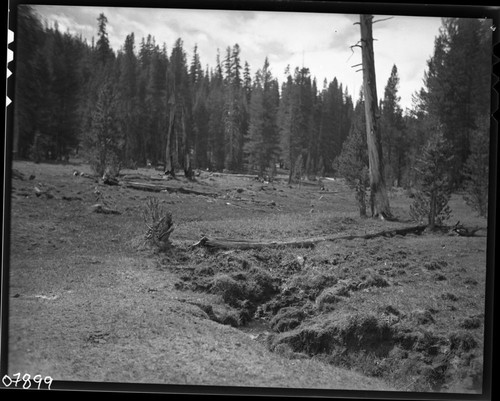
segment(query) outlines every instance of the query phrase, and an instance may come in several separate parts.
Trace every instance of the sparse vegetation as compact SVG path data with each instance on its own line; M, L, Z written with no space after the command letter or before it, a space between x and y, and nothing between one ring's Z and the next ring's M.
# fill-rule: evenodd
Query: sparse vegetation
M374 16L360 15L361 40L350 47L361 51L363 88L355 107L348 89L335 78L320 85L307 67L286 67L283 82L272 76L268 58L253 78L237 43L226 48L224 59L201 61L196 45L190 62L180 36L168 51L149 34L137 48L133 32L117 52L110 47L106 15L99 13L96 42L40 22L37 5L17 8L15 105L14 110L10 270L9 371L47 374L61 380L345 389L481 393L483 381L486 258L486 218L488 207L488 119L490 103L491 28L481 19L444 17L423 80L424 87L414 96L414 106L403 113L398 95L399 73L394 64L382 101L376 94L372 27ZM366 219L368 198L372 218Z
M167 210L162 206L160 204L158 198L148 197L143 210L143 218L147 228L145 235L145 240L160 250L164 251L170 247L170 242L169 238L174 228L171 212Z
M19 345L10 348L11 369L24 370L29 359L30 369L40 371L41 365L49 367L54 378L102 381L102 371L89 366L120 366L103 379L123 382L142 377L155 382L215 384L304 386L306 376L310 386L392 388L419 391L477 391L480 387L484 319L485 237L461 237L439 232L394 237L358 238L319 243L309 248L270 248L243 250L213 250L191 246L200 236L273 240L377 232L384 229L401 227L402 223L359 218L353 191L341 181L324 180L324 191L318 192L316 186L303 185L299 191L287 185L287 175L279 173L271 184L229 175L201 174L194 182L181 177L168 183L200 191L209 183L213 196L201 196L177 191L148 193L121 185L109 185L72 173L75 168L89 173L89 166L59 165L16 161L12 192L11 279L11 298L11 331ZM167 233L166 226L154 224L175 215L176 229L168 234L168 252L154 252L149 248L130 247L130 242L146 225ZM450 195L453 216L471 226L484 224L481 217L474 217L459 195ZM85 211L95 202L96 185L102 197L121 210L122 214L96 214ZM51 187L52 198L38 197L31 189L32 181L23 178L34 174L44 187ZM410 198L402 191L390 200L401 212L408 209ZM285 367L279 368L271 380L261 373L275 366L272 358L280 358ZM328 370L346 368L342 382L332 384ZM226 364L215 372L208 367L223 357ZM318 212L314 214L304 213L313 199ZM140 168L129 173L146 176L154 173ZM81 314L81 304L89 305L92 315ZM25 325L26 318L38 328L35 332ZM321 369L315 379L307 369ZM130 356L125 363L117 347ZM71 225L58 222L71 216ZM155 360L160 348L165 359ZM184 365L169 367L172 360ZM154 366L153 377L145 366ZM193 375L197 371L203 372L203 378ZM43 267L44 275L33 274ZM27 348L36 350L28 357ZM249 378L248 368L256 373ZM134 379L127 372L134 369Z

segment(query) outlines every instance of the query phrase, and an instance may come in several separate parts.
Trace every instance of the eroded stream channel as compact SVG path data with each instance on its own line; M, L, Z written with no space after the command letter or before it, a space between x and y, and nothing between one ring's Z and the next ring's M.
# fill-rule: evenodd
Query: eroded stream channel
M178 278L175 289L215 295L219 301L214 303L196 303L211 320L237 328L272 351L289 358L315 358L336 366L353 369L369 376L378 377L400 388L416 391L448 391L458 379L466 382L472 392L481 387L482 364L481 343L468 329L482 325L483 316L471 316L463 324L464 330L451 332L440 329L436 310L431 308L408 307L405 281L424 274L437 283L446 279L446 270L450 267L444 259L433 259L426 262L413 256L411 250L394 248L379 252L382 241L366 246L368 242L364 240L357 244L320 249L268 249L240 251L212 251L202 248L177 251L160 262L161 267L175 272ZM353 252L352 247L362 243L361 251Z

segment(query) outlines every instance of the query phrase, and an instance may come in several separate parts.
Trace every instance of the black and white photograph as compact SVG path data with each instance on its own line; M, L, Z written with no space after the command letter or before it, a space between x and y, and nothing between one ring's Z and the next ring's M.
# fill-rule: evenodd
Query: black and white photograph
M384 394L488 395L491 384L491 317L496 179L496 123L492 117L493 45L498 33L493 16L479 12L430 15L402 9L390 13L373 5L351 10L317 2L263 2L231 7L170 7L166 0L163 7L12 4L8 117L6 158L9 168L4 202L8 232L2 269L3 388L62 389L65 383L102 383L120 391L120 385L161 385L155 391L189 388L191 392L215 392L292 394L294 390L334 396L336 392Z

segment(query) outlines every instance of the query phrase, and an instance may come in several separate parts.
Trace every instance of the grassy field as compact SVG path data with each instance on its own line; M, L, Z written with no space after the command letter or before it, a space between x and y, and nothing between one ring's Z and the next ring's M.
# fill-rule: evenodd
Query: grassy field
M460 392L481 391L486 257L486 231L470 238L441 233L322 242L313 248L268 248L260 250L213 250L190 247L202 237L277 241L340 234L363 234L412 225L408 221L410 200L404 191L390 192L391 207L399 223L359 218L353 194L341 180L324 180L325 192L315 183L290 186L282 179L269 184L245 177L203 172L194 181L162 179L157 170L123 170L123 174L139 174L167 185L213 193L209 196L178 193L150 193L120 186L108 186L73 172L91 173L88 166L77 162L64 165L15 162L13 167L24 176L12 180L9 318L9 373L23 372L52 376L55 380L298 388ZM155 196L173 215L172 249L160 253L144 245L145 226L141 213L149 196ZM466 225L486 227L486 220L476 217L459 195L452 197L452 224L459 220ZM122 213L114 215L93 213L92 205L99 202Z

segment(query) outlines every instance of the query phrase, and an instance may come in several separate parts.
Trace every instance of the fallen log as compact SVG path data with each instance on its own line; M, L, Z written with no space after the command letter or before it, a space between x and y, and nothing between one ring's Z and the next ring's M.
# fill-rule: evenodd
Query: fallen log
M15 169L12 169L12 178L22 180L26 179L25 178L24 174L19 171Z
M195 190L182 187L174 187L161 184L140 182L132 182L122 181L122 185L128 188L139 190L154 192L159 192L166 191L170 193L174 193L176 192L185 194L202 195L202 196L217 197L219 194L208 192Z
M119 181L115 178L107 175L104 175L102 179L103 184L110 185L115 185L113 186L119 185Z
M118 215L122 213L120 211L108 208L101 204L96 204L92 206L91 207L91 211L95 213L108 214L116 214Z
M204 237L190 247L193 248L202 246L207 248L216 249L259 249L269 247L312 247L321 242L342 240L365 239L370 239L378 237L386 237L403 236L409 234L421 234L426 228L426 226L421 225L398 229L386 230L372 234L356 235L331 236L285 241L259 241L243 240L221 239L217 238L211 239Z
M257 179L258 179L258 174L244 174L234 173L214 172L208 172L208 176L212 176L217 177L224 176L238 178Z

